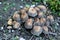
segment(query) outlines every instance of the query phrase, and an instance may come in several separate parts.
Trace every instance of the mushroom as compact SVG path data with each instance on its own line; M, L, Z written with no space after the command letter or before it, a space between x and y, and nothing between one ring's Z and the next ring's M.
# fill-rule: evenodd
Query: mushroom
M7 29L12 29L12 26L8 26Z
M35 7L36 12L37 11L39 11L41 10L37 7Z
M22 8L26 11L28 11L30 9L27 7Z
M32 29L33 23L33 19L29 18L25 23L25 28L28 29Z
M41 27L43 28L43 32L46 34L48 34L48 27L46 26Z
M31 7L30 9L29 7L28 15L32 17L33 17L37 16L37 12L36 9L35 9Z
M18 11L16 11L13 16L13 19L17 21L20 21L20 14L19 16Z
M39 26L34 25L33 29L31 31L32 34L38 36L42 33L42 28L43 27Z
M7 23L8 25L12 25L12 19L9 19Z
M38 14L38 18L44 17L45 15L44 16L43 12L39 12Z
M42 26L46 23L46 19L44 18L40 18L40 25Z
M18 22L14 21L13 22L13 28L17 29L18 28L22 25Z
M40 25L39 18L35 18L34 23L34 25Z
M22 22L25 22L28 18L28 14L27 13L23 13L22 12L21 17Z
M20 12L22 13L26 13L26 10L25 9L21 9Z
M40 10L41 11L45 13L46 13L47 9L44 5L38 5L38 7Z
M54 19L52 15L48 15L50 16L47 16L47 22L48 20L51 24L54 23Z

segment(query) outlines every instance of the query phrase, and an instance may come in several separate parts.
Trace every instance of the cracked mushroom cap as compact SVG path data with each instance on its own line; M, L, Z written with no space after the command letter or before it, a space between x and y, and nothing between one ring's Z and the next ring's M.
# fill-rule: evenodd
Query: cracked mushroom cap
M12 19L9 19L7 23L8 25L12 25Z
M32 28L33 20L34 19L29 18L31 19L28 19L25 23L25 28L27 29L31 29Z
M29 7L28 15L32 17L33 17L37 16L37 12L36 9L35 9L31 7L30 9Z
M34 26L32 30L31 31L32 34L38 36L42 33L42 27L40 26Z
M15 12L13 16L13 19L17 21L20 21L20 15L19 14Z

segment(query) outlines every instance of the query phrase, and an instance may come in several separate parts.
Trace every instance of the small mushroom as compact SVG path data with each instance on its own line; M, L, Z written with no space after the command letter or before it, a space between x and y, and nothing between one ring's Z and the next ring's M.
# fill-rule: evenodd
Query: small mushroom
M17 11L16 11L13 16L13 19L17 21L20 21L20 16Z
M54 23L54 19L52 15L48 15L50 16L47 16L47 21L49 21L52 25Z
M38 14L38 18L44 17L45 15L44 16L43 12L39 12Z
M28 11L30 9L27 7L22 8L26 11Z
M32 30L31 31L32 34L38 36L42 33L42 27L40 26L34 26Z
M48 34L48 27L46 26L41 27L43 28L43 32L46 34Z
M25 9L21 9L20 12L21 13L26 13L26 10Z
M8 26L7 29L12 29L12 26Z
M28 14L26 13L22 13L21 15L21 19L24 23L28 18Z
M38 5L38 7L40 10L41 11L45 13L46 13L47 9L44 5Z
M12 19L9 19L7 23L8 25L12 25Z
M40 25L39 18L35 18L34 23L34 25Z
M31 7L30 9L29 7L28 15L32 17L33 17L37 16L37 12L36 9L35 9Z
M35 7L36 11L40 11L41 10L37 7Z
M25 23L25 28L28 29L32 29L33 23L33 19L29 18Z
M46 23L46 19L44 18L40 18L40 25L42 26Z
M17 29L18 28L19 28L21 24L19 22L13 21L13 28Z

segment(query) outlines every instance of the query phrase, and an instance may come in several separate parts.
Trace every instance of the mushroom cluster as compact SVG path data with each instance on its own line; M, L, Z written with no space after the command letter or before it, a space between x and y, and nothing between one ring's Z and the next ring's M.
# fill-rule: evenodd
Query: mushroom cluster
M54 20L54 17L51 15L46 15L47 13L46 14L47 9L46 6L42 5L40 5L33 7L28 7L30 8L25 7L15 12L11 18L9 19L8 20L7 25L8 23L7 29L13 29L11 28L17 29L21 27L22 27L23 24L24 28L29 30L30 28L31 30L30 29L31 34L38 36L43 32L45 34L47 34L49 30L48 31L48 27L52 24L53 24Z

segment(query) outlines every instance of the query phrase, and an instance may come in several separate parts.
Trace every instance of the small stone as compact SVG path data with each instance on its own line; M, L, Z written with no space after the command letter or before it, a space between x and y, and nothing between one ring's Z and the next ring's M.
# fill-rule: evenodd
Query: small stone
M3 27L1 27L1 30L3 30Z
M20 6L20 8L23 8L23 6Z
M0 2L1 5L3 3L1 2Z
M25 39L21 37L19 40L25 40Z
M35 7L35 5L31 5L31 7Z

